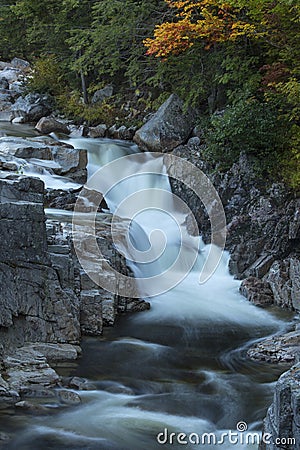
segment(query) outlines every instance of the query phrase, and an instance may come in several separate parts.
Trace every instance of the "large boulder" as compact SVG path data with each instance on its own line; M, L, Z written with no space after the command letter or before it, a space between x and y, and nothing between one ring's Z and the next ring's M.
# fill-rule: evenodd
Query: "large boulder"
M12 106L12 110L17 118L19 116L23 116L26 122L35 122L39 121L42 117L47 116L51 113L51 107L50 102L48 96L44 95L36 94L29 94L22 98L23 97L18 98L14 105Z
M64 123L58 121L52 117L42 117L34 128L43 134L49 134L53 132L56 133L70 134L70 132L67 125Z
M30 63L27 61L23 59L16 57L11 60L11 66L14 66L12 67L17 68L25 71L30 69Z
M92 98L92 103L102 103L105 99L110 98L113 94L113 87L110 85L108 85L103 88L95 92Z
M185 112L183 102L177 95L172 94L168 99L149 120L135 133L134 140L142 150L147 150L157 152L168 152L186 141L190 135L195 125L195 113L190 108Z
M100 124L94 127L90 127L88 132L88 136L92 138L102 138L106 136L107 128L106 124Z

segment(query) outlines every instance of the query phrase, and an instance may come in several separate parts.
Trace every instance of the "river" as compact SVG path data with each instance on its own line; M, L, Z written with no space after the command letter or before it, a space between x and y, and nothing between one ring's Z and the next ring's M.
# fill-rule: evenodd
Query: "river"
M17 414L1 417L8 431L15 433L15 438L8 449L29 450L49 449L134 450L218 448L227 449L259 448L255 442L248 445L242 438L248 433L260 432L267 408L272 400L275 381L285 368L251 361L246 357L247 348L256 340L285 329L292 316L271 308L266 310L254 307L239 294L239 282L230 275L228 268L229 256L225 251L214 274L203 284L199 284L199 273L210 250L199 238L187 238L182 219L170 199L171 190L161 157L140 156L137 147L130 143L100 139L72 138L67 141L77 148L86 148L88 152L88 171L93 186L97 187L97 170L129 154L131 164L112 165L113 173L105 169L101 176L100 191L106 186L106 200L111 212L126 217L127 204L118 206L137 192L141 192L140 203L133 197L134 210L131 214L130 242L138 252L147 251L149 244L159 256L151 259L150 264L136 263L132 252L122 248L136 277L140 291L145 294L150 285L149 280L167 270L178 257L178 236L184 236L184 260L176 271L185 275L170 289L165 289L165 284L152 283L154 288L150 298L151 311L119 318L114 328L106 328L102 338L84 338L82 342L83 354L76 364L57 366L58 372L64 375L88 378L95 385L95 390L80 392L82 404L73 409L55 411L49 416L34 417ZM11 135L32 136L30 128L3 125L2 130ZM187 271L185 265L191 250L196 257L191 270ZM163 254L159 253L161 246L160 236L154 233L163 230L166 241ZM228 434L244 430L247 424L248 431L237 433L239 441L235 442ZM47 184L49 173L38 174ZM49 214L61 219L58 211ZM64 221L73 220L66 213ZM211 433L201 443L204 433ZM56 179L54 185L58 186L61 180ZM116 187L107 190L112 183ZM159 242L157 250L155 236ZM154 195L158 189L161 195Z

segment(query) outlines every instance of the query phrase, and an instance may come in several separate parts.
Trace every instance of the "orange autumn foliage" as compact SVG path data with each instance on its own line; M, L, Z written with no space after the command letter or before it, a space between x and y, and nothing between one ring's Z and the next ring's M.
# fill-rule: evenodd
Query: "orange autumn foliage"
M143 42L148 49L146 54L164 58L172 54L178 54L193 46L197 40L202 40L205 44L206 49L217 43L236 40L239 36L258 36L255 26L239 18L242 9L233 6L227 3L222 0L180 1L165 0L168 4L170 8L176 9L176 16L174 22L166 22L156 26L154 32L154 38L148 38Z

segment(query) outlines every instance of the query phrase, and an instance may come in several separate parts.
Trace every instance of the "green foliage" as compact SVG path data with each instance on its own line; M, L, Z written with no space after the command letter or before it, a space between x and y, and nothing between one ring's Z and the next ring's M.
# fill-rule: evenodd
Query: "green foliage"
M277 176L282 177L295 188L299 184L300 138L300 5L298 0L226 0L238 14L237 19L247 23L255 33L236 33L236 39L226 39L226 35L207 46L200 38L182 53L163 59L147 56L143 41L152 37L155 25L167 22L177 22L175 8L169 8L166 0L6 0L0 2L0 24L1 58L5 60L17 56L30 60L34 67L34 74L29 84L29 89L49 93L55 97L60 108L69 116L80 122L113 124L118 117L130 126L130 121L140 123L144 115L160 106L170 93L175 92L181 96L187 105L193 105L208 124L208 144L207 157L227 168L244 151L258 160L262 171L272 172L272 167L276 166ZM112 83L116 95L100 105L87 105L81 100L85 91L91 96L95 90Z
M103 0L94 2L91 11L91 25L88 29L76 30L71 31L68 42L73 51L80 52L80 56L71 64L74 70L82 70L86 73L97 73L97 78L109 79L117 82L126 79L134 88L137 84L141 85L148 77L149 70L149 60L145 55L145 49L143 45L143 39L152 33L154 26L160 15L166 8L165 1Z
M55 97L63 94L66 88L66 84L63 72L59 63L54 55L48 55L40 58L36 60L33 64L33 71L32 75L27 84L27 87L30 91L49 94Z
M283 146L284 138L283 125L280 121L278 114L274 106L264 102L263 103L253 98L241 100L235 104L226 108L225 113L213 115L211 119L211 126L209 131L207 155L214 160L221 161L224 167L229 167L239 156L242 151L261 160L265 169L271 169L278 159Z
M75 91L70 94L63 94L58 97L58 105L63 113L68 117L72 118L75 122L80 123L85 122L88 126L96 125L100 123L105 123L109 126L114 124L117 113L116 109L112 100L108 101L104 101L100 104L84 104L84 103L79 91Z

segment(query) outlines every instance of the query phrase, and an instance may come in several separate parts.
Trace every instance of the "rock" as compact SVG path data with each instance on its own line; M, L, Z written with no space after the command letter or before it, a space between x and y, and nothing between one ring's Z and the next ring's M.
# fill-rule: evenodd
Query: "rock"
M97 90L94 94L92 98L92 103L102 103L105 99L110 98L113 94L114 91L112 86L110 85L108 85L103 88L104 89Z
M33 414L37 414L35 415L42 414L49 414L50 411L49 408L43 406L38 404L34 404L27 401L19 401L21 402L17 402L15 405L16 408L28 413Z
M42 167L47 170L51 170L58 175L66 175L74 181L80 184L85 184L87 177L87 154L86 150L78 150L67 144L58 143L54 140L47 140L27 139L11 137L2 137L0 140L0 156L9 157L11 162L13 162L12 157L25 159L38 168ZM15 161L19 166L25 161Z
M263 279L268 282L272 290L275 304L281 307L293 310L300 311L300 261L298 256L292 254L292 256L281 261L278 260L273 263L268 273Z
M6 78L10 84L11 83L17 81L19 81L20 77L24 76L23 75L23 72L20 70L16 68L12 67L6 67L5 69L0 72L0 78Z
M134 313L135 312L141 312L146 311L150 309L150 303L143 300L138 299L134 299L128 302L127 303L126 308L126 312Z
M38 385L45 387L52 387L58 385L60 378L56 372L49 366L45 357L40 353L34 350L29 346L25 346L6 356L3 360L4 365L8 378L8 382L11 388L17 391L27 386Z
M36 352L40 353L46 357L48 361L59 361L76 360L78 357L78 348L73 345L69 344L65 344L43 343L36 343L26 347L33 349Z
M56 391L57 395L58 398L60 402L66 405L72 406L76 406L80 404L81 404L81 399L79 395L76 392L68 390L63 389L61 390Z
M195 120L195 115L191 109L184 113L184 106L182 101L177 95L172 94L169 98L159 109L148 122L143 125L134 135L134 140L142 150L146 150L158 152L168 152L186 141L190 135L193 129Z
M0 110L0 116L0 121L11 122L15 116L13 112L10 109ZM7 104L7 107L10 108L12 106L11 104ZM0 106L0 109L2 108L1 104Z
M28 94L24 98L20 97L13 105L11 109L15 116L15 117L20 116L24 117L26 122L35 122L39 121L42 117L47 116L51 113L51 107L49 99L47 95L33 94Z
M117 128L116 124L112 125L107 131L107 137L111 139L116 139L117 129Z
M263 361L270 363L280 363L289 364L294 363L299 361L300 353L300 331L296 330L282 335L276 335L263 340L254 345L249 349L247 353L250 358L254 360Z
M19 117L15 117L12 121L13 124L21 124L25 123L25 118L21 116Z
M68 387L78 390L89 391L93 390L97 390L97 389L96 385L92 383L88 380L83 378L76 377L72 377L68 382Z
M95 127L90 127L88 132L88 136L92 138L101 138L105 137L108 127L104 124L100 124Z
M79 300L74 290L74 279L69 271L68 287L62 287L58 274L51 264L51 258L48 252L43 201L44 184L39 180L15 175L12 180L0 179L0 233L8 239L2 239L0 259L0 283L1 287L0 308L0 340L7 350L17 345L22 345L26 342L48 342L75 343L79 342L80 333L79 320Z
M103 299L98 289L94 290L83 290L81 293L81 305L80 316L81 330L83 335L98 336L102 334L103 328L103 312L102 307Z
M268 410L266 419L264 421L264 426L263 433L268 437L267 441L268 443L262 441L260 445L260 450L278 450L282 448L290 450L296 450L299 448L300 436L299 426L298 426L300 418L300 365L297 364L281 376L276 384L274 397L272 405ZM286 444L278 446L274 444L278 438L281 442Z
M10 440L11 440L11 436L9 434L2 432L0 432L0 446L5 445L7 445Z
M36 386L32 385L34 386L23 386L19 389L19 393L22 398L41 399L46 399L44 400L51 399L56 399L56 394L54 389L45 388L45 387L37 385Z
M52 158L55 162L59 164L60 168L53 171L59 175L63 175L67 174L77 181L82 178L84 184L86 182L87 152L86 150L75 149L73 148L68 148L64 146L54 146L51 148ZM79 173L76 177L75 175L77 171ZM74 176L71 175L74 174Z
M3 379L1 375L0 376L0 389L3 390L8 390L9 388L9 384Z
M51 148L39 142L30 141L26 139L13 137L2 137L0 140L0 154L14 156L18 158L28 159L35 158L46 160L51 160L52 158Z
M122 126L118 128L115 133L115 137L116 139L125 140L132 140L136 131L136 128L134 127L127 128L126 126Z
M3 379L1 375L0 376L0 410L2 409L6 409L7 407L11 407L15 402L19 400L19 394L15 391L11 389L9 383Z
M9 83L7 79L8 78L2 77L4 76L1 76L0 81L0 89L3 89L8 90L9 88Z
M15 99L21 96L25 91L26 90L25 85L23 81L15 81L11 83L10 84L10 92L13 98Z
M69 124L68 127L68 128L70 132L70 137L84 137L88 136L88 127L84 125L82 125L78 126L73 124Z
M23 59L15 57L11 61L11 65L16 68L20 69L25 70L30 68L30 63L27 61Z
M82 332L91 335L98 335L102 333L102 326L112 326L118 313L133 309L133 304L138 305L138 301L121 297L117 294L108 292L97 285L82 271L71 240L72 224L48 220L45 225L44 202L44 184L39 179L15 175L0 179L0 234L6 238L1 241L0 264L0 358L6 352L4 362L10 391L3 385L3 404L19 401L16 391L27 392L34 386L50 388L59 384L60 378L49 365L45 356L56 360L75 359L78 354L78 348L71 345L61 345L79 343ZM116 250L111 233L111 215L103 214L103 222L97 222L96 233L97 242L104 258L96 263L103 264L108 260L115 270L128 276L132 275L126 264L126 260ZM76 237L84 249L89 259L88 235L83 232ZM111 279L112 286L116 286L116 277L104 270L96 275ZM88 205L82 205L89 209L95 196L92 190L86 197ZM18 346L19 350L13 351Z
M255 277L249 277L242 281L240 288L240 293L248 299L252 303L257 306L265 307L270 305L274 303L274 296L269 284Z
M40 133L45 134L49 134L53 132L61 133L65 134L69 134L70 132L66 124L63 123L58 121L52 117L42 117L39 121L35 127Z

